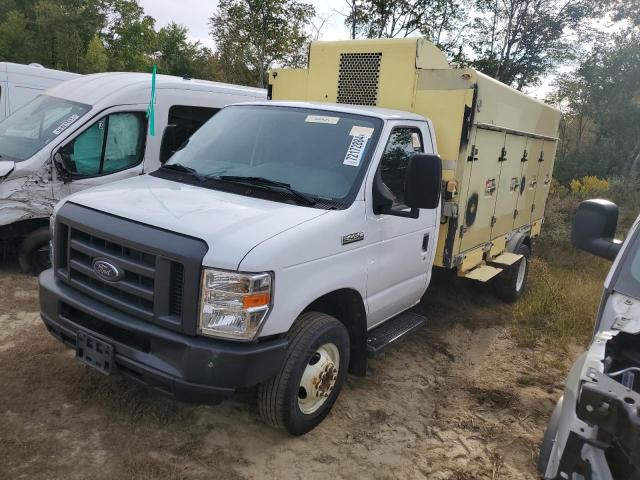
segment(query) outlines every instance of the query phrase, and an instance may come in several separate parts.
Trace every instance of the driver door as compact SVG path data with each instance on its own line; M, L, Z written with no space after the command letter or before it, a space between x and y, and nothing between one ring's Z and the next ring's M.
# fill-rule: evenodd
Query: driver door
M420 209L418 218L411 218L386 214L375 214L369 205L367 209L367 230L373 238L374 243L369 250L369 257L367 277L367 302L369 309L368 329L382 322L411 307L419 301L427 286L435 253L437 209ZM376 171L394 198L393 210L404 211L410 210L404 204L405 175L410 158L415 154L434 152L429 130L421 123L403 122L393 126L388 136L388 140ZM373 188L369 185L368 192Z
M145 111L128 110L112 111L102 115L68 141L56 151L54 162L61 163L67 180L60 191L62 197L84 189L142 174L147 131Z

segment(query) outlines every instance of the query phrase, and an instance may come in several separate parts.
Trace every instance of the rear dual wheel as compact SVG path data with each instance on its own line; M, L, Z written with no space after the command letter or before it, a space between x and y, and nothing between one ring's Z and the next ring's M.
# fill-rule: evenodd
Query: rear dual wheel
M258 402L260 414L264 421L272 426L286 429L291 435L301 435L315 428L329 413L338 396L347 374L350 351L349 335L344 325L336 319L326 314L315 312L306 312L299 317L288 334L289 344L285 360L281 369L276 376L260 385L258 391Z
M526 284L529 271L529 263L531 255L531 250L527 245L521 244L513 253L519 254L524 257L506 269L492 280L495 295L502 300L511 303L517 301L522 295L526 289Z

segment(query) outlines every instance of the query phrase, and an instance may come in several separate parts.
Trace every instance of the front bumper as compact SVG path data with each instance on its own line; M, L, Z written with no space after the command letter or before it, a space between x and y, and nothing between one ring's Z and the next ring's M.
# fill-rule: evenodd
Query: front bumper
M230 396L236 389L253 386L275 375L284 361L287 341L284 337L257 343L243 343L183 335L132 317L93 299L77 291L56 279L52 269L40 274L39 285L41 317L51 334L71 348L75 348L77 332L81 330L113 346L116 371L136 381L173 396L179 400L200 403L211 403Z

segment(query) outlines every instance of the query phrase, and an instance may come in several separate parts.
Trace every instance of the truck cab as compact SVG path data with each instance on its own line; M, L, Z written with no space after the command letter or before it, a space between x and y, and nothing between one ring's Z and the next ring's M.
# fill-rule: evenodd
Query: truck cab
M403 313L418 302L428 286L435 253L434 240L440 217L441 168L431 122L418 115L375 108L293 102L268 102L228 106L211 119L160 170L69 196L57 206L53 218L53 268L40 276L40 296L43 321L52 334L81 353L80 357L107 374L117 371L185 400L213 401L231 395L236 389L260 384L261 412L268 422L300 435L323 420L335 400L348 371L358 375L365 374L367 357L392 339L425 323L423 317Z
M569 373L564 394L554 410L542 443L539 460L539 470L544 479L595 480L627 479L632 480L640 478L640 217L636 220L624 243L614 240L618 216L618 207L605 200L588 200L580 205L573 224L572 241L576 247L614 262L605 282L601 306L597 316L593 340L587 352L579 356Z
M21 269L37 273L48 267L49 217L56 202L73 193L109 182L137 176L156 169L164 162L204 123L224 106L239 101L264 99L267 93L263 90L161 75L157 75L154 108L154 135L149 127L147 117L151 93L151 75L135 73L108 73L83 76L63 83L38 96L0 123L0 241L10 248L18 248Z

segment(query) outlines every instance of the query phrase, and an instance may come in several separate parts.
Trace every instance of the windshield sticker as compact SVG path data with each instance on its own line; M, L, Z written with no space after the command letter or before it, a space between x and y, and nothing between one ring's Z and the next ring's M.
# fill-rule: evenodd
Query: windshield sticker
M369 137L361 134L353 136L350 145L345 156L343 163L345 165L357 167L359 166L363 156Z
M56 129L52 131L53 134L57 136L63 132L78 119L80 118L78 114L73 114L59 125Z
M353 136L362 135L366 137L371 137L373 134L374 129L369 127L357 126L357 125L352 127L350 134L350 136Z
M316 115L308 115L305 120L305 122L310 123L335 124L333 125L337 124L340 119L339 117L326 116Z
M421 149L421 141L420 136L418 133L414 132L412 134L412 148L413 146L414 150L418 150Z

